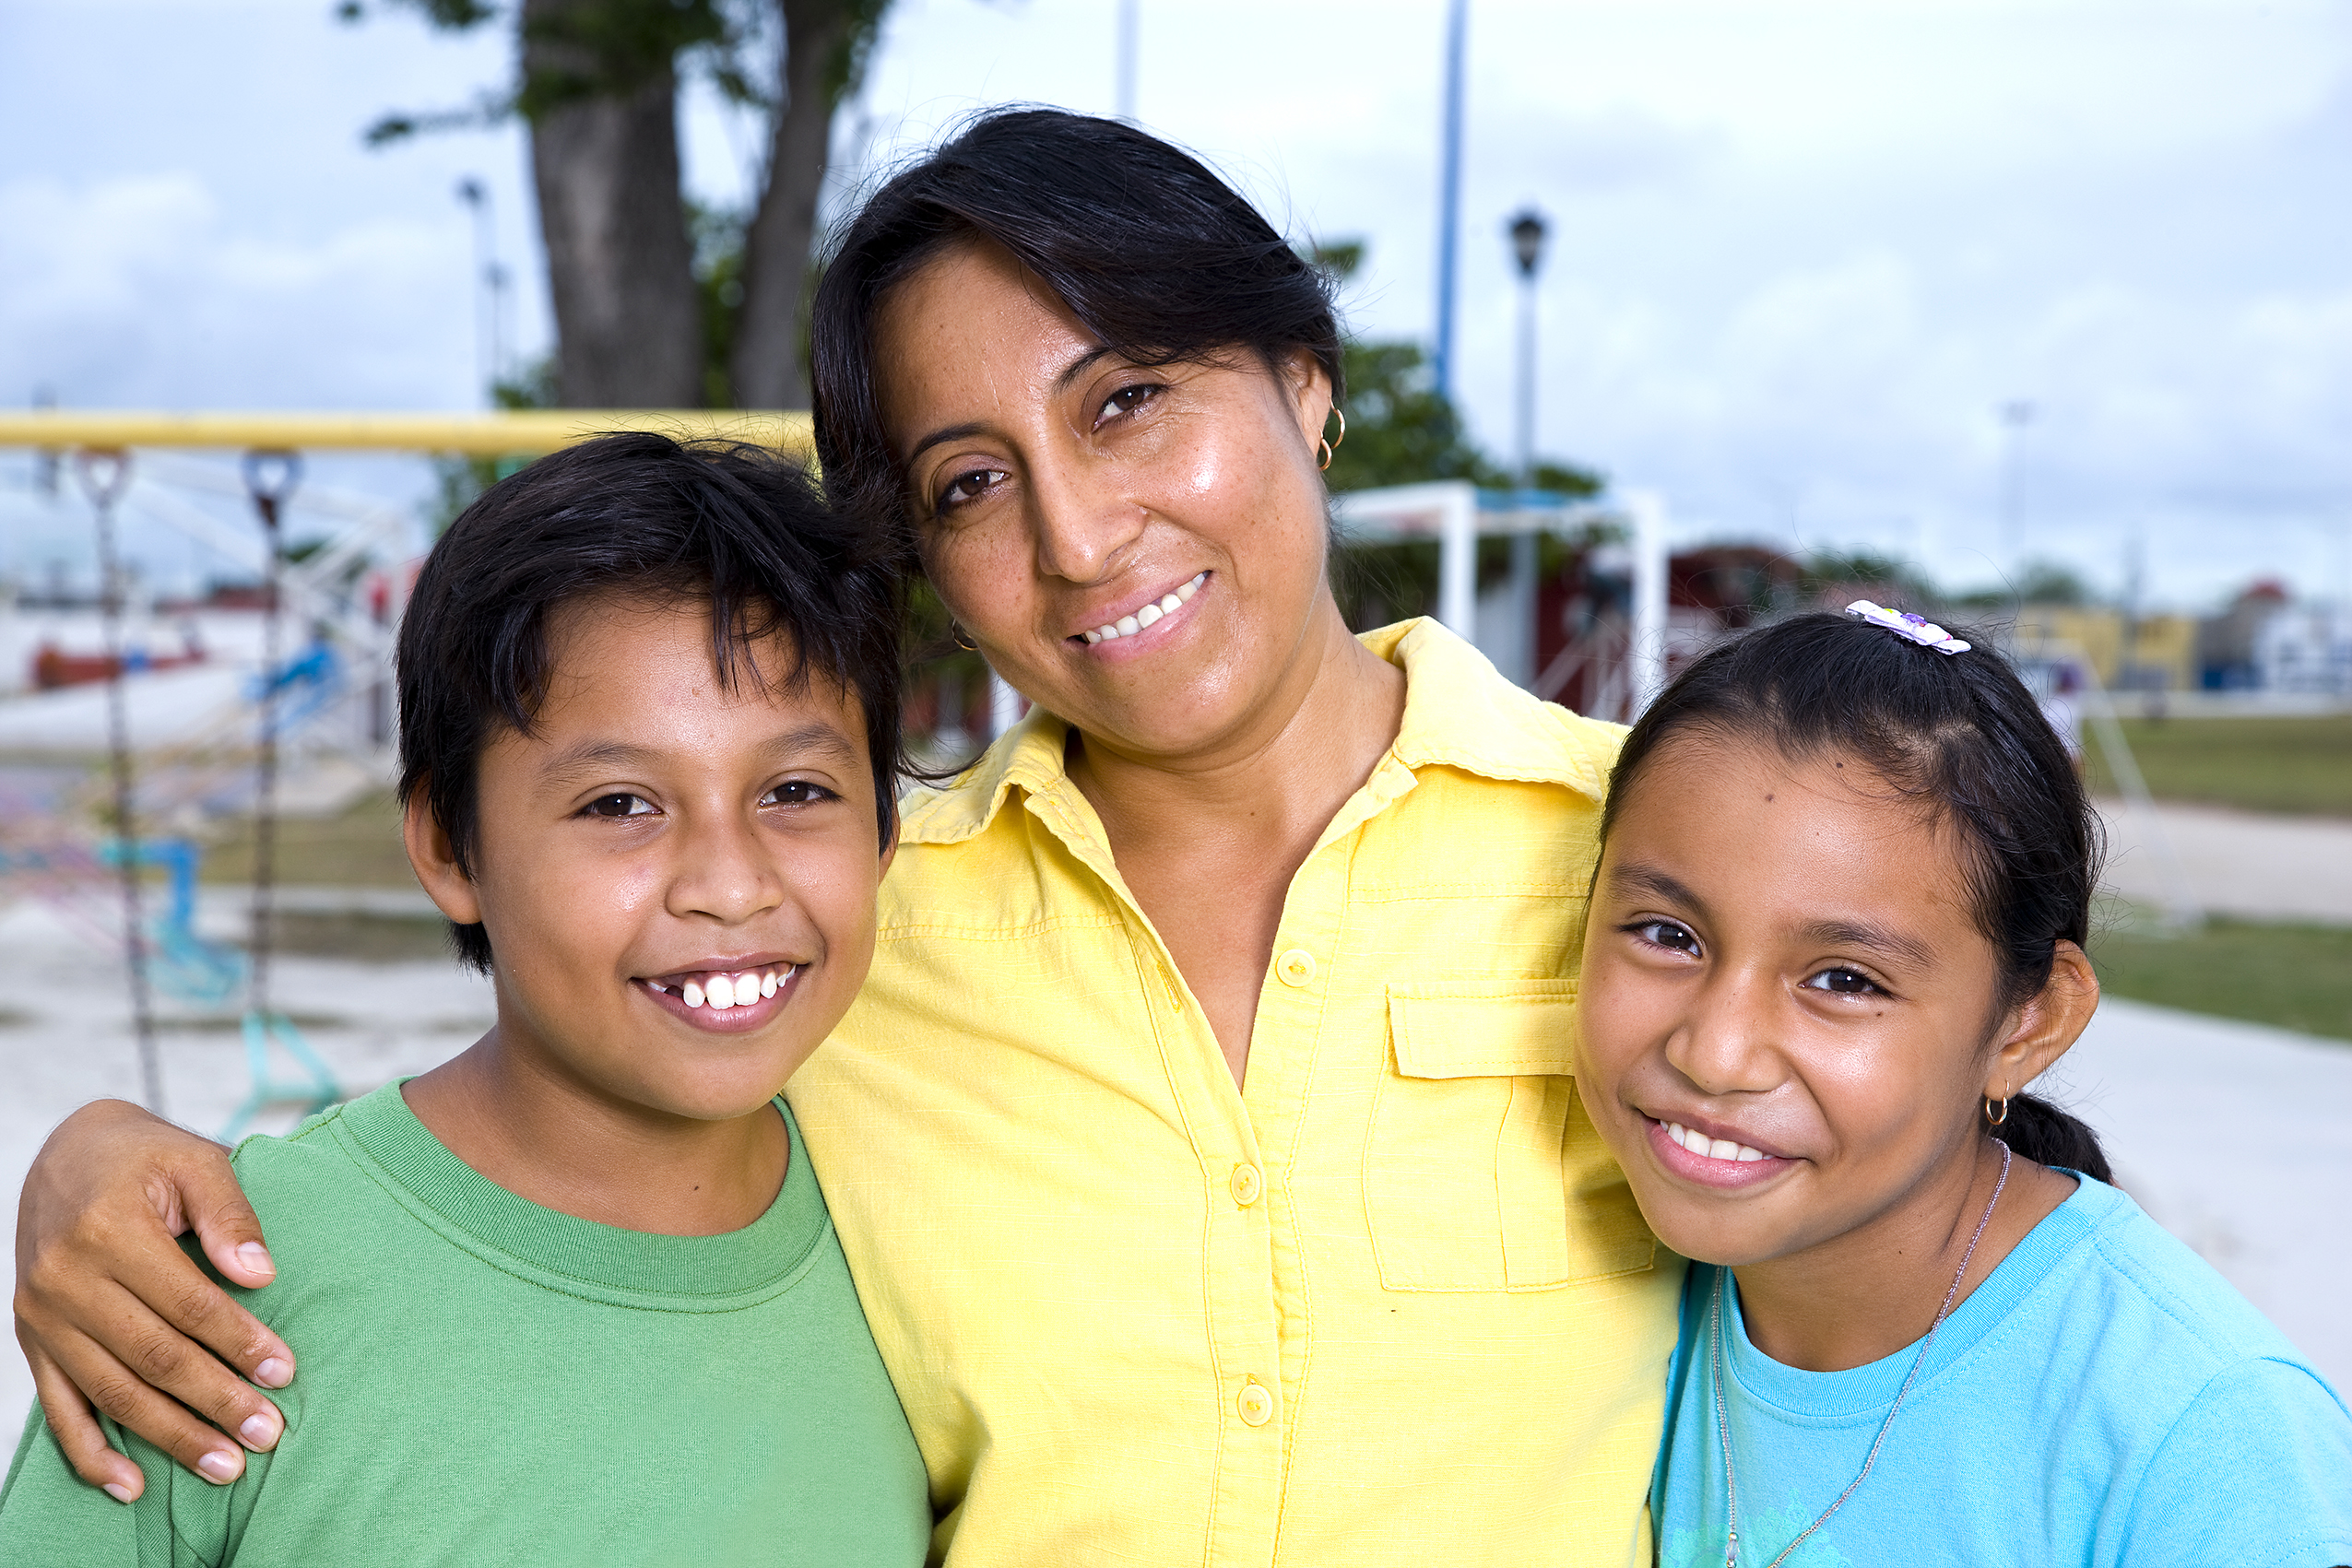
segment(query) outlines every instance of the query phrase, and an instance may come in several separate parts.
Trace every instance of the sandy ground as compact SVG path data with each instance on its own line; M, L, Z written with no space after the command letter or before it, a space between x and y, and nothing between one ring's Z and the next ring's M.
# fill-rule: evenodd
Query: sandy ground
M2341 1387L2352 1388L2352 1231L2343 1216L2352 1187L2352 1046L2110 999L2076 1051L2046 1081L2107 1137L2124 1186L2281 1325ZM0 914L0 1211L12 1228L21 1175L50 1127L73 1107L99 1095L136 1096L136 1067L117 958L42 904L20 903ZM491 1014L487 984L442 962L370 963L285 957L278 990L288 1011L319 1020L306 1034L352 1094L437 1063L472 1041ZM218 1032L171 1033L163 1045L168 1108L175 1119L209 1133L220 1130L244 1092L247 1073L237 1036ZM0 1349L0 1412L22 1409L30 1397L30 1377L10 1347ZM313 889L289 900L314 908L331 902ZM282 1110L262 1125L282 1130L293 1114Z
M2206 912L2259 919L2352 925L2352 820L2262 815L2216 807L2167 804L2155 808L2153 824L2112 800L2100 803L2110 833L2109 887L2129 898L2150 902L2165 902L2169 881L2155 836L2159 831Z

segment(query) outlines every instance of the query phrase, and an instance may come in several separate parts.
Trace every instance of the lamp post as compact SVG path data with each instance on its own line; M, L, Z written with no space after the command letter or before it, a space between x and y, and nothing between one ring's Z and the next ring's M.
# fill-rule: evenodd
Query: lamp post
M459 181L455 194L469 208L473 218L476 268L478 282L476 298L478 369L486 400L494 395L493 390L505 367L502 336L505 289L508 282L505 269L497 258L494 223L489 190L481 180L469 175Z
M1537 300L1535 283L1549 230L1544 218L1531 206L1513 217L1507 230L1520 278L1520 311L1517 386L1517 485L1519 494L1514 512L1531 508L1534 479ZM1510 579L1514 617L1524 643L1520 668L1510 672L1522 685L1531 683L1539 666L1538 610L1539 535L1521 519L1512 536Z

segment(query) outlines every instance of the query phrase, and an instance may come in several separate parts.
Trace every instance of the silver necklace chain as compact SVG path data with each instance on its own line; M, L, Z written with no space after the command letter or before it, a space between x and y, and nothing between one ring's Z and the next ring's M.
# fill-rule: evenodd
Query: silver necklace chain
M2011 1149L2003 1142L2001 1170L1994 1188L1935 1318L1874 1440L1859 1475L1812 1524L1776 1556L1767 1568L1779 1568L1796 1549L1826 1523L1870 1475L1888 1432L1923 1363L1938 1332L1949 1315L1974 1254L2005 1185L2012 1161ZM1713 1401L1724 1461L1727 1503L1727 1539L1725 1568L1738 1568L1736 1487L1723 1388L1723 1280L1729 1267L1720 1269L1714 1283L1711 1305Z

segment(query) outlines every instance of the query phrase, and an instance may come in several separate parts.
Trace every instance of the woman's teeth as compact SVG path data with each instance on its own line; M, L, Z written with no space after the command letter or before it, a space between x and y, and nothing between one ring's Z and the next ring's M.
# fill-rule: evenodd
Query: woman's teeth
M718 1013L773 996L780 985L789 981L798 966L787 965L779 970L711 974L700 980L688 980L677 987L652 980L646 983L657 992L677 991L688 1008L699 1009L706 1005Z
M1670 1138L1692 1153L1720 1161L1743 1162L1757 1162L1768 1158L1758 1149L1726 1139L1710 1139L1706 1134L1670 1122L1663 1124Z
M1089 645L1134 634L1176 610L1198 592L1207 574L1203 572L1152 604L1148 604L1135 613L1081 634Z

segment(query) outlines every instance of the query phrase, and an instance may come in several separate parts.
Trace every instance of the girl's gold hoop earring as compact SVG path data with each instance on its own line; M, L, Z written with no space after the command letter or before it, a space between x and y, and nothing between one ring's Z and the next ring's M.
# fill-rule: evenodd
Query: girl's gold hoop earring
M976 644L969 641L963 629L958 624L951 621L951 633L952 641L959 649L970 652L977 652Z
M1997 1128L2004 1125L2008 1116L2010 1099L2005 1095L1997 1102L1998 1111L1996 1114L1996 1102L1990 1096L1985 1097L1983 1109L1986 1122L1989 1127Z

